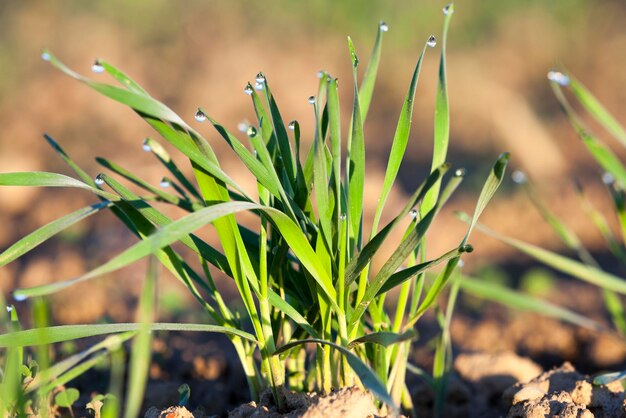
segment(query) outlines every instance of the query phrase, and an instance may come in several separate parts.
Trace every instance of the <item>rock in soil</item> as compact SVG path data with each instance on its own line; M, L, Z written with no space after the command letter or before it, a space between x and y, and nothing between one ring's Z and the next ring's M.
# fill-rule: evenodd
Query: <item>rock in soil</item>
M626 401L623 387L620 382L614 382L607 385L594 386L590 377L578 373L571 364L566 362L560 367L544 373L525 384L518 383L505 392L504 397L513 405L508 413L507 418L538 418L549 417L576 418L587 418L598 417L611 418L626 417Z
M284 391L287 408L282 414L278 412L270 392L265 392L258 403L252 402L237 408L229 413L229 418L277 418L281 417L294 418L298 417L309 418L380 418L378 410L370 394L356 387L347 387L335 391L325 396L320 396L314 393L309 394Z

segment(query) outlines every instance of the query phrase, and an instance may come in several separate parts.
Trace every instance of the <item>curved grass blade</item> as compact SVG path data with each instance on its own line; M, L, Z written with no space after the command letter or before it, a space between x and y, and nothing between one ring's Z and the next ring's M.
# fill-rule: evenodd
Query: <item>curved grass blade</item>
M82 181L93 187L95 187L94 179L90 176L71 159L70 157L50 135L44 133L43 137L53 149L73 171L77 174Z
M376 78L379 66L382 47L382 41L384 30L384 24L379 24L377 34L372 52L362 80L358 94L360 105L360 117L363 122L366 119L372 99Z
M365 387L373 393L377 398L385 403L396 411L400 410L394 403L383 384L375 373L356 355L346 348L332 342L318 339L303 339L285 344L277 349L274 355L278 355L287 351L294 347L308 343L313 343L330 346L340 352L346 359L348 363L357 375Z
M482 280L465 277L460 282L462 289L466 292L475 296L492 301L515 309L533 312L597 331L605 329L601 324L591 319L567 309L524 293L518 292L504 286Z
M626 282L624 279L601 270L536 246L502 235L480 224L476 224L477 229L486 234L520 251L545 264L557 270L597 286L623 294L626 294ZM463 216L462 214L458 216L467 222L467 215Z
M111 64L103 60L98 60L98 62L105 70L109 74L113 77L125 87L130 90L136 93L142 94L149 97L149 94L137 83L127 75L123 72Z
M621 187L626 187L626 169L620 160L611 150L606 144L590 133L590 131L573 109L564 94L560 85L553 81L550 84L557 99L561 107L580 138L592 156L601 167L612 175L620 183Z
M414 330L410 329L402 333L388 332L384 331L371 333L353 340L348 344L348 348L351 349L361 344L368 343L372 343L380 345L384 347L388 347L394 344L414 339L417 335Z
M75 72L66 66L47 50L46 52L50 57L49 61L52 65L63 72L67 75L77 80L86 84L103 95L128 106L139 112L159 118L176 124L186 129L192 130L181 118L164 104L144 94L93 81Z
M334 309L338 309L335 299L335 292L331 279L301 230L287 215L273 208L246 202L226 202L202 209L186 216L161 228L157 232L129 248L108 262L80 277L61 282L39 286L28 289L19 289L14 292L15 296L21 298L53 293L79 282L85 281L100 275L114 271L157 251L164 247L177 241L191 232L209 224L222 217L246 210L262 210L281 233L295 255L320 285L324 295Z
M25 236L0 254L0 266L3 266L18 258L28 252L55 235L82 220L98 212L103 209L110 207L112 203L108 201L104 201L80 209L55 220Z
M448 31L450 22L453 15L453 10L451 9L445 15L443 29L438 77L438 84L436 100L434 127L434 142L432 166L431 170L435 169L445 162L449 143L450 119L448 97L446 73L446 50ZM424 203L420 208L420 213L422 216L429 212L435 205L438 199L440 183L437 183L431 190L424 199ZM452 4L448 7L453 8Z
M572 92L584 108L610 133L624 146L626 146L626 131L624 128L608 111L595 97L586 87L575 78L569 75L569 86Z
M39 329L32 329L7 333L0 335L0 347L18 347L42 345L74 340L88 337L140 330L141 324L137 323L117 323L115 324L99 324L56 326ZM199 324L164 323L154 323L150 325L150 331L173 331L196 332L213 332L236 336L252 342L256 343L256 338L251 334L238 329L213 325Z
M111 201L119 201L119 196L106 192L75 179L61 174L46 172L16 172L12 173L0 173L0 186L18 186L41 187L70 187L84 189Z

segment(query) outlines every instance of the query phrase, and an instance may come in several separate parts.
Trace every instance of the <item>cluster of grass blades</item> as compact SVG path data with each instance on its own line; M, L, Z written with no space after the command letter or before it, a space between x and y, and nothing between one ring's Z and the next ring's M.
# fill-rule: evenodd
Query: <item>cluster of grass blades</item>
M517 308L527 309L542 313L596 330L617 332L622 338L626 336L626 317L622 295L626 294L626 280L606 271L592 255L578 236L547 206L526 174L517 170L512 175L514 182L521 185L534 206L563 243L576 257L571 258L501 234L479 223L477 229L507 244L538 261L569 276L582 280L599 287L602 291L606 309L612 323L611 330L588 318L552 305L540 300L495 287L488 288L482 283L470 280L463 282L463 287L471 293L507 304L514 300ZM602 172L602 181L611 198L615 217L619 226L619 232L614 234L606 217L587 196L581 184L575 183L583 213L597 229L617 264L626 267L626 167L610 147L587 126L571 104L569 94L580 106L587 113L622 146L626 147L626 131L620 124L581 82L571 75L558 71L549 71L548 76L553 93L570 123ZM597 376L594 382L599 385L626 378L626 371Z
M140 300L137 323L46 327L0 334L0 345L12 352L25 346L50 344L94 335L113 334L121 338L134 338L124 416L132 417L138 414L145 383L152 329L225 333L231 340L242 363L253 399L269 387L278 406L283 408L283 388L328 392L338 387L359 384L372 392L389 410L413 409L405 380L414 325L426 311L438 305L438 297L455 275L461 255L472 250L467 240L478 219L502 181L508 159L506 152L495 161L481 192L469 228L456 247L437 257L427 257L424 237L437 214L462 181L465 172L460 168L448 177L449 165L445 164L449 133L449 120L445 52L446 37L454 6L450 5L445 7L435 120L434 152L431 173L387 224L379 228L388 195L395 182L409 138L415 93L425 52L436 45L435 37L428 38L420 52L397 124L380 197L372 225L364 227L365 141L363 126L371 102L386 24L381 22L368 67L358 84L359 59L352 41L348 39L353 75L352 114L347 135L342 135L337 80L328 73L320 72L318 95L310 97L316 124L310 147L305 151L298 122L285 123L266 77L261 73L243 90L251 98L257 118L256 125L246 126L244 142L199 108L195 116L196 122L212 125L257 181L255 193L247 191L223 171L209 142L199 132L116 67L102 60L95 63L92 70L110 74L122 87L94 81L71 70L49 52L42 54L53 66L105 96L131 108L192 164L194 179L189 179L155 138L144 141L144 149L153 154L169 173L163 182L169 189L156 187L114 163L98 157L97 162L118 176L99 174L93 179L49 136L44 137L79 178L44 172L0 173L0 186L76 187L93 193L100 201L41 227L0 254L0 266L11 262L69 226L103 210L110 210L140 241L101 266L76 278L14 291L16 301L35 300L121 268L149 255L153 261ZM189 289L212 325L155 323L155 274L158 262ZM229 277L237 287L244 312L234 312L223 299L214 279L216 275ZM194 269L172 246L179 243L198 255L202 269ZM221 243L216 249L193 232L210 225ZM168 218L158 207L165 204L177 206L188 214L177 219ZM255 215L256 229L237 224L236 214L245 211ZM370 267L383 246L394 250L377 271ZM399 295L392 311L385 308L386 293L399 287ZM434 379L443 375L446 362L443 354ZM119 178L142 188L141 195L130 190ZM398 243L388 239L393 231L403 233ZM426 272L441 263L445 267L429 277ZM14 407L10 400L2 399L4 412ZM448 353L449 340L444 337L441 352ZM120 382L111 390L120 397ZM51 365L49 375L58 376Z

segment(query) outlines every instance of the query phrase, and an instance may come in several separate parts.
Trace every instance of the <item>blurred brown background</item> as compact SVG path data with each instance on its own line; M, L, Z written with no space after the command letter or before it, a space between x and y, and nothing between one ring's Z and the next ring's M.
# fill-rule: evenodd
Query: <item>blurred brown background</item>
M316 71L323 68L342 80L343 123L348 123L351 99L351 73L345 35L353 38L363 65L367 62L379 20L388 22L377 86L366 126L369 196L375 195L380 187L390 143L416 58L427 36L441 34L443 2L398 0L365 2L332 0L251 2L192 0L177 2L171 0L45 1L3 0L0 9L0 171L53 171L71 174L41 138L44 131L50 134L91 174L100 172L92 157L103 156L132 169L151 182L158 183L163 173L157 162L141 150L141 141L154 133L130 111L60 73L39 58L45 47L76 71L104 81L106 76L89 72L93 59L101 57L123 69L154 95L190 122L198 105L235 132L238 121L253 118L252 108L242 88L261 69L267 76L286 120L299 119L306 141L312 136L312 113L305 99L317 89ZM459 242L465 227L451 216L453 210L471 211L491 163L502 150L512 152L512 168L523 169L533 178L553 209L575 229L592 250L600 250L600 239L590 223L584 218L572 190L571 178L581 178L600 208L608 202L596 168L558 108L545 76L550 67L565 67L574 74L625 124L626 96L626 3L622 0L562 0L556 1L458 0L449 36L448 76L452 116L449 160L456 166L468 167L469 177L430 235L432 252L450 248ZM20 260L0 269L0 285L5 294L11 289L70 277L94 267L134 241L119 223L104 213L61 235ZM0 188L0 249L4 249L20 237L55 218L94 201L86 192L45 189ZM418 184L429 168L439 47L428 52L418 88L411 138L397 191L391 198L390 208ZM136 267L100 280L94 291L82 286L57 296L59 301L70 299L82 307L83 316L63 313L63 302L54 312L58 321L73 322L123 314L125 304L131 299L121 282L133 288L145 270ZM508 178L482 220L500 231L556 249L559 242ZM525 260L513 251L477 234L472 240L477 250L468 261L470 271L483 265ZM204 124L200 130L215 145L225 170L242 183L247 179L218 135ZM91 303L95 298L108 300L109 306ZM371 217L375 198L365 207ZM624 156L614 141L609 144Z

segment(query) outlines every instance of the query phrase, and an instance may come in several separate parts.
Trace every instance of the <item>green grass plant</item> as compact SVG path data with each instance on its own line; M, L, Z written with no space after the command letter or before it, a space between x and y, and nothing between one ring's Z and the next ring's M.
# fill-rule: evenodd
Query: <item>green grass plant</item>
M104 334L133 337L125 415L134 416L139 412L149 359L151 330L222 332L231 340L243 367L253 399L269 388L279 408L284 408L283 388L329 392L334 388L355 384L364 386L392 411L412 407L405 377L415 322L438 304L438 298L454 276L462 254L473 251L468 241L476 222L502 181L509 158L506 152L497 159L485 182L467 232L452 249L435 257L426 255L425 237L437 214L462 181L465 171L458 168L451 177L446 159L450 123L446 75L445 44L454 9L451 4L445 8L435 120L434 154L431 172L386 225L380 225L389 193L394 185L409 139L416 90L424 56L436 41L431 37L421 49L397 124L380 196L372 225L364 225L364 200L366 140L364 126L372 98L386 24L381 23L367 69L359 82L360 61L352 40L347 39L353 72L352 112L347 134L342 133L337 78L321 71L318 93L310 99L316 124L307 150L297 120L286 124L266 76L261 73L244 90L251 100L257 118L242 140L200 108L195 115L196 123L189 124L112 64L98 60L93 69L111 75L121 86L94 81L71 70L48 51L42 57L55 67L104 96L131 108L192 165L193 178L188 178L157 139L148 138L143 145L164 166L166 190L152 185L130 171L101 157L96 160L115 175L100 173L95 178L84 171L48 134L45 139L79 178L44 172L0 173L0 186L73 187L93 193L99 201L65 216L28 235L0 254L0 266L9 263L73 224L103 210L111 210L139 240L114 258L81 276L13 292L18 301L50 295L68 287L116 271L144 257L151 256L150 269L141 294L136 323L45 327L0 334L0 345L15 353L25 346L47 344ZM163 266L192 293L210 324L176 324L156 322L155 288L157 263ZM237 184L221 167L217 154L199 131L210 124L256 179L254 193ZM222 298L216 277L229 277L237 288L243 309L237 312ZM180 243L198 255L201 268L193 268L172 245ZM194 233L210 226L220 243L215 248ZM256 228L248 229L236 221L241 211L255 214ZM158 206L174 205L187 213L178 219L168 218ZM384 306L388 291L399 287L398 301L391 310ZM383 246L394 250L375 270L372 263ZM429 280L425 273L441 263L444 267ZM141 193L133 192L124 182L140 187ZM395 231L403 237L394 243L390 237ZM119 382L111 391L120 394ZM110 358L120 358L111 350Z

